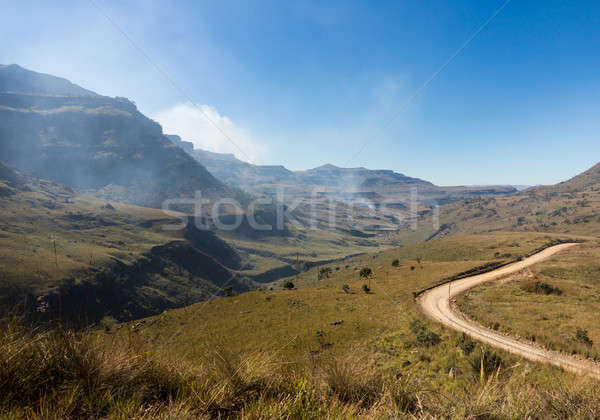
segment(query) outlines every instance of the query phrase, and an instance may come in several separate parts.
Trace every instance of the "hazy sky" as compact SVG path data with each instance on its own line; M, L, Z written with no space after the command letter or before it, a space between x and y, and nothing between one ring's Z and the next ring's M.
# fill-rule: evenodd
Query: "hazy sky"
M142 112L162 123L167 133L177 134L209 150L234 153L240 158L262 164L283 164L291 169L305 169L325 164L391 169L443 185L507 183L516 184L556 183L600 162L600 1L511 0L427 85L423 86L503 4L506 0L440 1L157 1L127 1L97 0L59 1L0 0L0 64L16 63L33 70L61 76L104 95L128 97L136 102Z

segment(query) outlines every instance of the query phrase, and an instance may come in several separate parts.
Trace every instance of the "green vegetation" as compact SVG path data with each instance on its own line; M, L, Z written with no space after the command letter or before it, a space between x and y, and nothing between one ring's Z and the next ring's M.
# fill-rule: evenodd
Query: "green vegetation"
M562 291L558 288L550 285L544 282L536 281L531 281L525 283L520 286L521 290L532 293L544 294L548 295L552 294L561 295Z
M98 415L110 417L244 417L319 416L376 418L412 415L419 417L451 415L460 418L484 412L516 417L533 413L556 414L548 401L556 391L584 400L592 409L597 404L584 379L573 382L570 376L548 367L524 368L532 365L507 355L499 356L507 368L493 371L496 361L478 345L460 344L458 337L422 318L411 294L446 277L451 273L462 273L496 260L495 253L525 254L549 241L543 234L495 234L483 236L444 239L350 259L346 267L315 283L320 266L300 274L293 295L283 290L254 291L227 298L219 298L166 312L144 320L111 326L93 334L50 331L30 331L22 327L8 326L1 354L18 362L5 373L4 381L26 398L11 395L1 409L15 417L33 416L46 409L63 417ZM359 289L363 281L354 270L369 265L374 294L345 293L342 285ZM404 262L413 261L417 252L424 256L421 269L412 272L407 263L385 276L392 253ZM560 412L576 419L582 404L570 404L566 398ZM474 371L475 355L483 355L484 373ZM565 378L548 385L547 376ZM508 403L526 394L523 404ZM481 395L479 402L473 403L473 394ZM440 402L439 395L448 395L447 402ZM45 375L56 379L39 382ZM58 362L60 375L53 376Z
M246 292L227 299L215 299L168 312L148 319L136 334L153 347L167 342L173 353L192 360L217 348L224 349L235 355L284 348L285 354L291 357L312 357L310 352L339 354L362 345L368 347L383 337L393 337L393 341L412 342L414 337L409 325L411 319L419 319L432 331L441 337L440 328L424 321L413 299L413 292L434 284L450 274L462 272L495 260L495 252L507 253L509 249L513 252L526 254L551 240L545 235L527 234L495 234L457 238L447 238L387 251L371 255L358 256L347 261L347 267L333 272L330 277L317 281L319 266L280 282L291 281L296 288L293 293L279 289ZM368 267L372 270L371 293L346 293L343 286L348 285L348 291L360 291L365 281L358 276L361 267ZM410 349L394 344L392 352L399 358L416 361ZM408 263L418 254L423 256L423 269L411 271ZM324 351L314 337L317 330L325 332L329 344ZM386 274L392 255L402 260L402 265ZM344 324L333 326L329 324L342 319ZM520 244L518 248L511 246L517 239ZM128 330L123 328L115 333L120 334Z
M577 328L575 336L575 339L579 342L587 346L591 346L593 345L593 341L589 338L587 330L579 328Z
M410 328L414 335L418 344L424 346L433 346L439 344L441 340L439 336L435 333L427 328L427 327L424 323L417 319L410 320Z
M319 275L318 273L319 279L328 278L333 271L330 267L324 267L319 270Z

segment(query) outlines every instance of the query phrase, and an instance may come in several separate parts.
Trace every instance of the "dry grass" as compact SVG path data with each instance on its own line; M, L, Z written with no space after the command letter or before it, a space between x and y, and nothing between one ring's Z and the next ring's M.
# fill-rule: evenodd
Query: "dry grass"
M481 419L488 418L579 419L600 417L600 399L594 391L597 383L583 378L574 378L552 370L539 369L537 375L531 373L531 365L510 360L506 370L482 374L456 371L456 376L445 378L442 384L434 377L412 375L398 369L384 368L368 355L348 354L329 359L317 359L298 362L256 354L237 358L215 351L193 365L151 352L133 336L109 343L89 334L79 334L60 329L32 330L13 320L4 320L0 328L0 416L13 419L28 418L126 418L155 419L228 418L251 419L282 418L348 418Z
M458 298L458 303L461 310L482 324L492 326L506 333L527 338L552 349L578 354L598 360L600 356L600 328L597 321L597 315L600 310L600 244L595 242L585 243L556 255L551 259L513 276L480 286ZM579 331L586 330L592 342L587 341Z

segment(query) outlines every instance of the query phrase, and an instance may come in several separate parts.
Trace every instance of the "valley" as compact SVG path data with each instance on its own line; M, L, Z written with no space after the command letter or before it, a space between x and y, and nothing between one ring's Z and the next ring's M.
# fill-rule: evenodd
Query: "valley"
M129 98L103 96L59 77L33 72L14 64L0 66L0 309L0 391L7 395L0 403L0 416L36 418L45 410L63 418L595 418L600 411L600 399L593 393L600 370L600 330L596 327L600 241L600 164L560 184L519 189L504 185L444 187L391 170L339 167L329 164L296 172L279 165L258 165L237 159L234 155L201 150L142 114Z

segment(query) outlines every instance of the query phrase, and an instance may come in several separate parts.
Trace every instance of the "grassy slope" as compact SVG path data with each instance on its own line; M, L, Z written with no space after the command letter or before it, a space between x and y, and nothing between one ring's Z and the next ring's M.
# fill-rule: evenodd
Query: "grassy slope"
M161 210L111 203L115 210L106 208L106 202L86 196L77 195L70 190L57 184L39 180L32 180L25 190L0 200L0 272L4 280L33 288L36 293L45 293L74 271L108 264L113 257L130 264L152 247L177 238L176 234L161 230L159 226L148 228L140 226L145 222L169 219ZM52 237L56 238L57 259L55 257Z
M404 345L412 339L408 324L411 318L421 316L412 298L412 292L448 276L494 260L510 258L527 252L548 241L548 236L536 234L496 234L457 238L450 238L359 257L340 263L331 264L332 273L329 278L317 280L318 267L300 275L297 290L281 290L280 285L275 285L274 290L255 291L229 298L222 298L176 310L148 319L138 333L143 340L158 346L166 346L175 353L192 360L218 348L234 354L258 351L281 351L288 355L303 357L312 354L343 352L358 345L373 347L379 342L386 353L394 354L394 364L406 359L417 363L418 355ZM369 281L359 279L359 269L364 266L372 267L375 276ZM366 294L360 289L364 283L370 283L372 293ZM400 259L400 267L392 267L391 263L394 258ZM341 287L345 284L350 285L350 293L344 293ZM336 327L330 324L343 319L343 324ZM421 258L421 265L415 260Z
M600 241L593 241L576 247L554 256L551 260L535 266L525 272L478 287L458 298L458 304L461 310L484 325L492 326L508 334L524 337L550 348L570 353L574 352L600 360L600 330L597 320L597 315L600 310ZM547 294L538 288L537 292L529 286L538 282L542 282L560 290L562 294L552 293ZM587 344L577 337L577 329L587 330L589 338L594 342Z
M221 260L210 261L217 251L209 244L199 249L204 255L195 255L183 249L191 240L183 230L170 231L160 228L164 224L178 223L179 219L168 216L160 210L114 203L108 206L106 201L75 193L62 185L22 176L2 166L0 176L0 289L7 291L2 299L11 301L14 295L30 294L34 298L51 293L66 296L70 303L62 302L55 296L54 306L63 306L62 310L84 312L93 319L103 313L124 320L159 312L166 307L178 307L223 294L220 286L234 278L230 284L239 292L259 287L265 282L294 270L296 253L300 254L301 262L315 262L345 257L350 253L361 253L389 247L392 240L382 245L336 231L314 230L301 237L294 231L291 236L266 236L251 239L229 234L225 239L241 249L242 267L228 265L220 268ZM180 241L182 246L159 250L157 248L173 241ZM77 286L66 295L64 284ZM124 310L128 300L134 300L133 308ZM284 268L282 272L264 273L269 270ZM103 280L107 287L99 287L99 275ZM206 236L197 230L197 236Z
M473 199L455 203L442 207L440 213L441 235L489 232L494 231L531 231L578 234L592 236L600 236L600 164L593 168L565 182L551 186L536 187L511 195L486 199ZM427 226L430 222L429 217L422 222Z
M382 419L397 418L430 419L436 418L471 419L505 418L556 419L599 418L600 404L594 381L574 377L547 367L532 368L532 364L498 356L468 340L447 337L431 351L422 346L406 344L412 353L421 353L417 376L405 368L383 368L375 353L356 348L344 356L326 359L315 357L294 361L281 354L270 357L264 354L235 358L218 351L203 355L191 364L168 353L158 353L133 334L107 341L103 337L60 330L27 329L17 322L0 320L0 417L13 419L30 418L199 419L233 418L248 419L281 418ZM452 364L451 374L436 374L428 365L436 366L443 356Z
M290 415L350 417L360 415L375 419L411 414L419 418L459 418L484 415L522 417L578 417L585 410L595 410L595 400L582 398L579 403L558 400L555 393L572 396L589 385L583 380L574 382L571 376L551 367L537 365L503 353L494 353L423 318L413 300L412 292L450 275L488 262L522 255L548 242L550 236L533 233L499 233L486 235L447 238L354 258L342 263L329 265L332 271L330 277L317 280L318 267L300 275L296 290L283 290L278 283L273 290L257 291L188 306L137 322L119 325L96 335L106 346L122 346L123 342L134 342L136 347L149 352L150 358L176 360L178 366L194 365L202 372L213 375L234 374L240 406L226 416L242 417L241 410L251 417ZM259 383L277 385L276 391L259 387L250 395L243 387L257 375L267 375ZM359 279L359 268L369 266L375 273L371 281ZM486 361L500 356L502 367L490 361L481 374L480 357L483 351ZM370 283L372 293L366 294L360 289L364 283ZM421 408L401 402L420 400ZM391 262L399 258L400 267L392 267ZM342 290L343 284L350 285L350 294ZM221 401L225 394L219 393L214 401ZM291 388L280 388L286 382ZM342 319L341 325L331 325Z
M222 293L219 284L237 276L225 260L216 255L215 243L220 241L200 231L194 239L188 239L189 230L164 230L161 225L179 223L178 219L159 210L114 203L107 207L107 202L76 193L59 184L13 174L13 182L6 181L12 177L6 175L0 186L3 196L0 200L0 295L3 309L18 303L27 295L26 306L32 309L38 296L43 296L49 307L43 316L54 317L60 312L66 317L96 321L106 315L122 320L161 312L164 308L182 306ZM237 290L246 290L254 286L241 280L232 283ZM209 241L202 245L203 238Z

